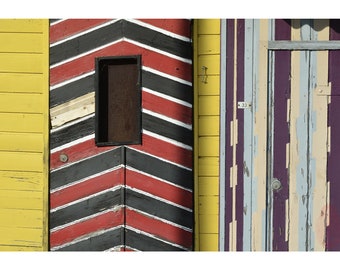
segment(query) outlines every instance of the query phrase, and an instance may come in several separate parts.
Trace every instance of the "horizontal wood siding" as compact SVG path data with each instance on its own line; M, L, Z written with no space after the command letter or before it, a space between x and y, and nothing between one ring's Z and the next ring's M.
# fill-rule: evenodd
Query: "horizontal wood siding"
M48 114L48 98L49 94L48 83L48 39L49 33L48 20L31 19L0 19L0 26L0 82L0 213L0 250L9 251L40 251L48 249L48 134L49 127Z

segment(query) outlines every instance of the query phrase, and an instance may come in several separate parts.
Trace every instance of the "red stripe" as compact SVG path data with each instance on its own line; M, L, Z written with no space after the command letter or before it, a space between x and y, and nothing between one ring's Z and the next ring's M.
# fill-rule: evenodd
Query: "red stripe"
M186 106L177 103L157 96L147 92L143 91L142 98L142 104L143 108L153 111L153 112L158 113L177 120L183 122L187 124L191 124L192 120L192 109Z
M57 24L53 25L50 26L50 42L51 44L71 36L99 25L104 23L110 21L109 19L70 19L61 22Z
M50 169L52 170L65 165L66 164L61 161L60 160L60 155L65 153L68 157L68 163L72 163L91 156L116 148L117 147L97 147L93 138L77 144L61 150L55 152L51 154L50 161Z
M118 209L120 210L108 212L103 214L73 225L64 228L53 232L50 235L50 242L51 248L73 241L78 238L94 232L111 228L118 226L123 224L124 220L124 212L123 208Z
M172 185L165 182L160 181L149 176L147 176L132 170L126 169L126 185L149 193L177 204L187 208L192 208L192 194L191 192Z
M94 70L95 59L96 57L111 56L134 55L142 55L142 64L147 67L149 67L167 74L173 76L180 78L187 81L192 81L192 71L191 64L186 63L143 48L124 41L123 41L100 50L94 52L59 66L55 67L50 70L50 85L52 86L80 75Z
M191 24L190 20L182 19L138 19L141 21L150 24L154 26L168 31L182 36L190 38L191 36Z
M80 183L73 185L50 194L50 209L52 209L66 204L71 202L110 188L124 183L124 172L122 168L115 170L90 179Z
M130 226L137 229L156 236L157 237L167 241L187 248L191 248L192 244L192 233L182 229L163 222L159 220L143 215L130 209L126 209L126 225Z

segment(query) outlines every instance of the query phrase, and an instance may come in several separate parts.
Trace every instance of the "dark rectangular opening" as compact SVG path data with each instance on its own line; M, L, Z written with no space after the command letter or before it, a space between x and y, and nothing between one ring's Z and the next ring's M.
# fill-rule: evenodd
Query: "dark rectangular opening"
M138 55L136 56L103 57L96 59L96 95L95 99L96 105L96 116L95 139L97 146L107 145L141 144L141 66L141 57Z

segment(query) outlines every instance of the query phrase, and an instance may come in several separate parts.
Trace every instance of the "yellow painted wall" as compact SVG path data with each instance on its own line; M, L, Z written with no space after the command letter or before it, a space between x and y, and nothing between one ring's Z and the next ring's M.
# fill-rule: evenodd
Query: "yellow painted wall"
M48 109L49 91L49 25L48 20L32 19L0 19L0 166L0 250L7 251L39 251L48 249L48 164L49 158L48 145L49 123Z
M220 19L198 19L194 21L194 34L193 38L194 46L194 115L195 136L194 140L195 172L195 250L200 251L218 251L218 230L219 188L219 129L220 85Z

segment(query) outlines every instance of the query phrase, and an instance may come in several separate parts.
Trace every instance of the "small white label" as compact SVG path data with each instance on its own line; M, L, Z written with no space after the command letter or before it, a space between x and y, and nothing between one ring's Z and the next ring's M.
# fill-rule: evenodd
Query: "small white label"
M238 102L238 109L244 109L252 107L251 106L251 104L247 102L241 101L243 102Z

